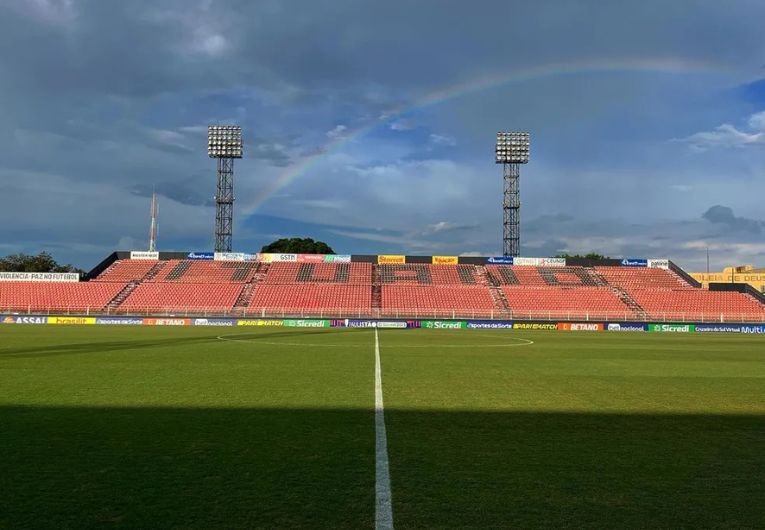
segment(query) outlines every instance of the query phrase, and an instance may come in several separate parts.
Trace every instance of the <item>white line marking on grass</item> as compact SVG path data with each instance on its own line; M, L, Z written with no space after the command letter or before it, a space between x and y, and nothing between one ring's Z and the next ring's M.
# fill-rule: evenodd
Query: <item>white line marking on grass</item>
M376 497L375 526L376 530L393 529L392 500L387 445L387 439L384 415L379 342L378 332L375 328L375 416L376 450Z

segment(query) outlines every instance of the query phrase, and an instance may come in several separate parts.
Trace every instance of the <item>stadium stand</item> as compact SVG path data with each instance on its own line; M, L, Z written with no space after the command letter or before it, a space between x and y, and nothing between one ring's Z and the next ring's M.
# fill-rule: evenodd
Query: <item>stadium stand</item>
M312 284L305 283L301 284L264 284L257 286L249 305L249 312L255 312L267 310L287 314L305 311L315 311L319 313L339 314L343 312L357 313L362 312L366 314L371 310L371 291L369 285L345 285L328 283Z
M382 287L382 313L386 315L415 316L439 316L462 315L489 316L493 313L500 313L488 290L482 286L471 287L457 286L387 285Z
M257 263L253 262L185 260L169 260L159 274L150 281L159 282L205 283L246 283L252 279L256 271Z
M163 313L188 311L192 313L205 313L231 310L242 288L242 284L236 283L223 284L210 282L204 283L156 283L151 282L138 285L119 307L117 312L130 312L143 313L158 312Z
M102 309L125 287L125 283L99 282L0 282L0 310L19 311L39 311L47 313L55 311L71 312L76 311L97 311Z
M621 315L628 317L636 316L633 310L629 307L608 287L595 287L587 286L575 287L535 286L531 287L519 286L503 286L502 289L506 297L509 306L515 316L525 318L545 318L549 316L560 318L572 315L578 316L582 315L591 316L598 314L605 318L610 314L614 316Z
M722 318L722 320L741 320L745 321L765 318L765 306L746 295L735 292L714 292L701 289L645 289L639 288L631 290L631 295L645 310L653 319L663 319L667 315L676 315L683 314L686 320L706 320Z
M101 282L126 282L144 280L152 272L158 272L167 265L168 262L155 260L117 260L94 280Z

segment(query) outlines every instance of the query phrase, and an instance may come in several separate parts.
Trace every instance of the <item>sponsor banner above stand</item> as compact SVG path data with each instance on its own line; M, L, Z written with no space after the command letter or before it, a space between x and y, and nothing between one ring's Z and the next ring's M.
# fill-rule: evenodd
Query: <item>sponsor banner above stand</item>
M330 327L330 320L306 319L288 319L283 321L283 326L288 327L317 328Z
M509 321L495 321L488 320L484 321L466 321L466 329L513 329L513 323Z
M636 267L648 267L648 260L643 258L625 258L620 261L621 266Z
M77 325L91 325L96 324L96 317L80 317L58 316L51 316L47 318L49 324Z
M126 317L96 317L96 324L113 325L144 325L144 318Z
M495 264L514 265L514 258L511 256L502 256L500 257L490 257L486 260L488 264Z
M432 256L432 264L437 265L457 265L459 260L458 256Z
M331 263L351 263L351 255L335 255L329 254L331 255L324 255L324 262Z
M266 263L270 263L273 261L273 257L274 255L270 253L258 253L256 256L256 260L259 262Z
M159 260L159 252L141 251L130 251L130 260Z
M6 316L1 320L5 324L47 324L47 317L43 316Z
M513 263L514 265L527 266L540 266L557 267L561 267L565 266L566 262L565 258L537 258L519 257L515 257Z
M297 254L296 258L297 257L296 261L302 263L321 263L325 262L325 256L320 254Z
M467 329L467 322L463 321L421 321L421 328L432 329Z
M217 261L245 261L249 259L252 259L252 255L248 254L241 253L225 252L214 252L213 259Z
M513 330L558 330L558 324L556 323L522 322L513 322Z
M684 333L695 332L695 325L691 324L649 324L649 331L656 332L665 332Z
M565 331L603 331L604 327L602 323L594 323L590 322L584 323L567 322L558 323L558 330Z
M377 260L378 258L378 264L405 264L405 255L378 255Z
M656 268L669 269L669 259L647 259L647 266L650 268Z
M284 327L284 321L280 320L254 319L238 319L236 325L239 326L247 326L270 327Z
M204 318L197 318L193 320L192 325L197 326L216 326L227 327L234 326L238 323L233 319Z
M145 318L144 321L144 325L157 326L187 326L191 325L191 319L187 318Z
M212 252L189 252L186 259L195 260L213 260L215 254Z
M648 331L648 324L642 323L638 323L629 322L625 323L608 323L606 327L607 331L628 332L644 332Z
M741 333L742 325L728 324L695 324L695 331L701 333L708 332L731 333Z
M0 281L22 281L45 282L79 282L79 273L50 273L28 272L0 272Z

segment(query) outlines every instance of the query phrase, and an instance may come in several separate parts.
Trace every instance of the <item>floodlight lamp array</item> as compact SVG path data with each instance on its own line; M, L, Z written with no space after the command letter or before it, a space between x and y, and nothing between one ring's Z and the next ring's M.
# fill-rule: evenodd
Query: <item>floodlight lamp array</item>
M241 127L232 125L210 125L208 128L208 156L212 158L242 158L242 146Z
M496 139L495 160L497 164L524 164L529 162L529 133L525 132L498 132Z

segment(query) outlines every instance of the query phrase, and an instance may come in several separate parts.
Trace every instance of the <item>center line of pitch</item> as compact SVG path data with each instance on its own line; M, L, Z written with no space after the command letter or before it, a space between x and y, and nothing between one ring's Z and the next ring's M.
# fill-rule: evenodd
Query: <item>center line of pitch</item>
M375 421L376 443L376 499L375 526L376 530L388 529L393 530L392 501L387 445L387 439L384 415L379 342L378 332L375 328Z

